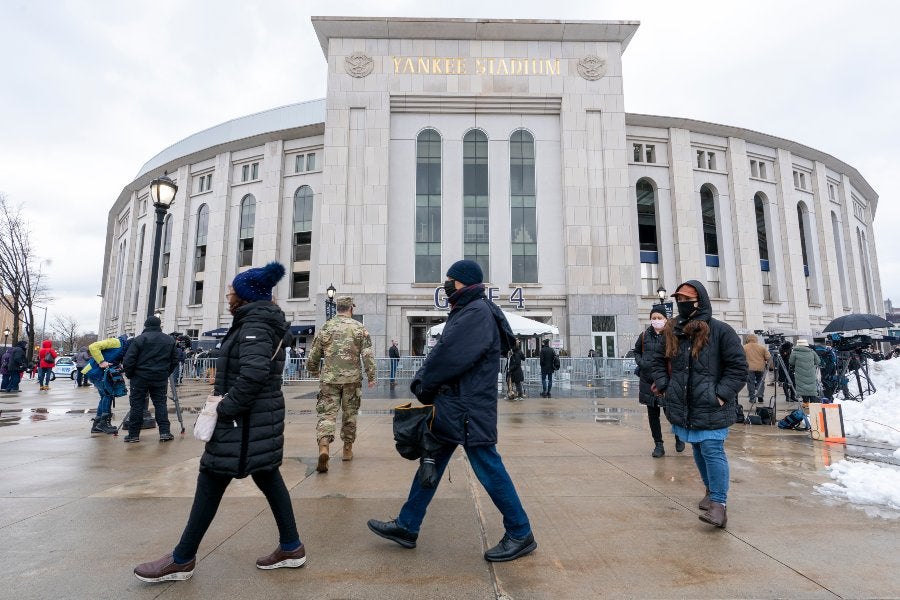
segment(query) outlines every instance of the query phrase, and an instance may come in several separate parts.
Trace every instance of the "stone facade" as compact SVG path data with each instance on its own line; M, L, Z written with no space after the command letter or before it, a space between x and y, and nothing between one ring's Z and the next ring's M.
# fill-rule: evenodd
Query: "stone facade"
M139 331L146 309L153 234L153 208L147 206L147 185L166 168L178 184L168 255L169 273L159 283L165 288L164 329L203 333L231 323L223 300L226 287L238 270L241 206L249 194L256 200L251 263L255 265L278 259L289 268L275 295L295 325L322 325L326 288L332 283L341 295L352 295L380 356L396 338L404 354L423 350L425 329L446 315L434 302L436 283L415 283L416 138L425 127L441 135L441 272L463 255L463 136L478 128L488 139L490 259L489 283L504 308L512 310L507 296L522 287L526 315L558 325L565 350L579 357L596 345L621 357L630 348L660 285L671 293L685 279L718 280L714 311L738 330L773 329L803 334L816 334L835 316L849 312L876 312L881 293L871 225L878 197L854 168L828 155L793 142L724 125L624 113L621 56L639 25L631 22L586 22L313 18L328 66L327 98L245 117L190 137L153 158L121 193L109 217L101 335ZM534 136L535 158L538 282L522 283L512 280L510 227L510 135L521 128ZM304 185L314 193L309 259L295 260L294 195ZM649 184L653 191L654 244L639 245L636 189ZM208 206L209 221L204 270L197 272L197 220L201 205ZM762 269L754 196L761 197L769 271ZM704 234L700 197L708 191L713 199L716 231ZM294 298L291 276L308 274L308 296ZM615 318L610 340L595 330L598 315ZM298 156L316 155L315 168L297 170ZM212 174L208 189L197 188L203 174ZM197 282L202 282L203 302L194 302ZM257 176L245 182L246 169L255 165Z

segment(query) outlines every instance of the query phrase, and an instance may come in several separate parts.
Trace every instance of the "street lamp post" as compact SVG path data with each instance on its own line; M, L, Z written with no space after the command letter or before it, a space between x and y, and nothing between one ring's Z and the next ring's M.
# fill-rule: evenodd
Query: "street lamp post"
M7 341L10 334L10 332L9 328L5 328L3 332L4 336L4 346L8 346Z
M326 321L334 317L336 313L336 304L334 299L337 290L331 283L326 290L326 305L325 307Z
M41 343L46 337L46 327L47 315L48 307L42 307L37 305L33 305L33 307L44 311L43 323L42 324L40 339Z
M660 303L664 303L666 298L667 292L667 291L664 287L660 286L657 290L656 292L658 297L660 301Z
M162 230L166 213L173 203L178 187L173 180L169 178L166 171L163 176L155 179L150 184L150 193L155 209L156 218L151 271L147 310L147 317L154 315L157 290L159 267L159 260Z

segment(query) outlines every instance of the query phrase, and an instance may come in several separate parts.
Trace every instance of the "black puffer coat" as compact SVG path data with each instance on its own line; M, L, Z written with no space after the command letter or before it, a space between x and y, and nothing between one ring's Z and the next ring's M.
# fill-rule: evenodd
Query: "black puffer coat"
M663 336L650 326L639 335L634 347L634 358L640 370L639 401L642 405L653 406L664 406L664 396L654 394L650 388L653 383L651 359L654 353L662 352Z
M281 388L285 346L290 345L291 340L284 314L278 306L269 301L258 301L242 306L237 310L231 327L223 340L216 365L215 394L228 393L218 406L218 422L201 458L201 470L232 477L242 478L254 472L274 469L281 465L283 455L285 404ZM283 344L275 354L279 341Z
M651 357L651 374L658 390L665 391L665 412L670 423L691 429L706 430L726 428L735 422L736 414L737 394L746 385L748 368L741 341L731 326L712 317L712 308L706 288L699 281L692 280L685 282L698 290L699 307L690 319L676 317L674 329L679 345L677 355L671 359L671 377L668 372L663 347ZM685 326L692 321L705 321L709 328L709 337L696 359L691 356L691 339L683 331ZM726 402L720 406L719 398Z
M501 310L485 297L483 285L478 284L458 290L450 299L455 303L449 315L440 338L415 376L412 387L421 401L434 399L435 417L432 432L443 442L474 446L497 444L497 416L498 378L501 350L501 335L507 336L507 344L515 344L515 339Z
M508 378L514 383L520 383L524 381L524 377L523 362L525 358L524 355L520 349L515 349L510 352L508 363Z
M148 381L165 381L177 366L176 341L172 336L163 333L160 326L147 326L128 346L123 359L123 371L130 378L139 377Z

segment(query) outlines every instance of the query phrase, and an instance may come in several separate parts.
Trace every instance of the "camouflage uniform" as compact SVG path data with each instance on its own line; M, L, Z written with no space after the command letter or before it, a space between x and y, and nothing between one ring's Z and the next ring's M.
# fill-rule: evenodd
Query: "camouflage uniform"
M342 410L341 440L353 444L356 436L357 416L361 400L361 379L360 358L365 368L369 382L376 381L376 368L369 334L363 325L349 316L338 314L327 322L316 336L306 364L310 374L320 378L320 390L316 407L318 416L317 431L317 442L333 442L336 429L337 410ZM320 360L324 356L325 362L319 377Z

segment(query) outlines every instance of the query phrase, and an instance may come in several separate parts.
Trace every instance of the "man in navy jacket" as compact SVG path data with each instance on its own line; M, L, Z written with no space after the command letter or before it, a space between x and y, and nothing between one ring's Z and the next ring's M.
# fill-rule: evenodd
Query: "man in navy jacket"
M441 337L414 378L411 389L423 404L435 404L435 417L431 432L444 444L435 457L435 467L439 481L457 446L462 445L476 476L502 514L505 534L499 543L484 554L485 559L492 562L511 561L532 552L537 547L528 518L497 450L497 386L501 351L508 351L515 339L502 311L485 297L482 270L475 261L461 260L453 264L447 272L444 288L452 307ZM370 520L367 525L373 532L406 548L414 548L420 527L429 504L438 488L422 488L415 477L408 498L395 521Z

